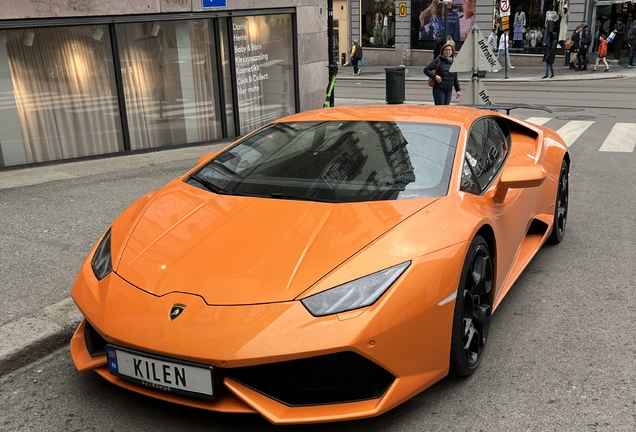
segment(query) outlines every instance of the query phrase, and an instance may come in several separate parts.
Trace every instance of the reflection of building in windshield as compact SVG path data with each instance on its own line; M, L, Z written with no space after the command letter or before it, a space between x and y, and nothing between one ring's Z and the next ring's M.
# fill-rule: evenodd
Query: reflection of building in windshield
M373 200L396 199L398 193L404 190L407 184L415 181L415 174L406 147L408 143L396 123L379 122L356 123L352 124L353 128L343 133L328 149L323 157L329 154L330 161L326 163L320 177L326 185L338 195L359 196L366 196ZM315 194L321 195L320 186L316 185Z

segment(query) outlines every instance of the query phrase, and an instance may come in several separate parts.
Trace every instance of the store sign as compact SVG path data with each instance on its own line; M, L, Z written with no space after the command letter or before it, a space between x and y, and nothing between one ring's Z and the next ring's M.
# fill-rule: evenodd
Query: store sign
M509 25L509 16L502 16L501 19L501 26L502 30L508 30L510 26Z
M227 7L227 0L202 0L202 8L206 8Z
M399 16L402 17L406 17L407 15L407 3L405 2L400 2L399 5Z

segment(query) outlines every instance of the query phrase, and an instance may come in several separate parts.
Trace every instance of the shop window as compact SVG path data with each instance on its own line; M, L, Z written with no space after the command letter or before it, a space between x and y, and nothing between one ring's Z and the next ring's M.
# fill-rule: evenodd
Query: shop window
M294 58L293 53L292 18L290 14L276 15L237 17L232 18L232 30L231 34L234 44L234 53L236 68L236 85L238 97L238 108L240 129L239 134L244 135L269 122L295 112Z
M432 49L436 40L440 38L444 41L449 35L459 50L462 42L466 40L472 28L476 23L476 12L477 0L455 0L445 3L440 0L412 0L412 10L411 43L414 48Z
M214 32L211 19L196 20L144 22L117 25L122 77L132 150L214 140L222 137L221 120L218 99L219 91Z
M2 111L0 118L0 166L8 166L117 152L124 149L119 115L111 45L108 27L98 25L7 30L0 32L0 95Z
M374 47L393 47L395 43L395 0L361 0L362 28L362 45Z

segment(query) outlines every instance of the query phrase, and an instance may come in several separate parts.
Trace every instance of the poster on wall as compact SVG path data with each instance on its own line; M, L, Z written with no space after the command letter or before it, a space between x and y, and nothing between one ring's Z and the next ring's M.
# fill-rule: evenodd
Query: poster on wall
M232 18L232 36L234 48L236 86L238 97L238 107L241 136L269 122L295 112L293 45L291 15L282 15L254 16Z
M421 41L435 41L440 35L443 39L444 33L444 26L446 26L446 34L451 36L454 41L465 41L476 21L476 0L450 0L446 2L439 0L425 0L420 2L419 23L418 39Z

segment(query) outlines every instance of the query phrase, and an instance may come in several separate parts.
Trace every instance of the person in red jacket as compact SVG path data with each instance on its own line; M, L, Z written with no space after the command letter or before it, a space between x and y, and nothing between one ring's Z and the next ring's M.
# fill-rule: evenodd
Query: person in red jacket
M597 68L599 64L600 60L602 60L606 67L605 72L611 71L606 59L608 42L604 34L599 35L599 42L598 53L594 67L592 72L596 72Z

